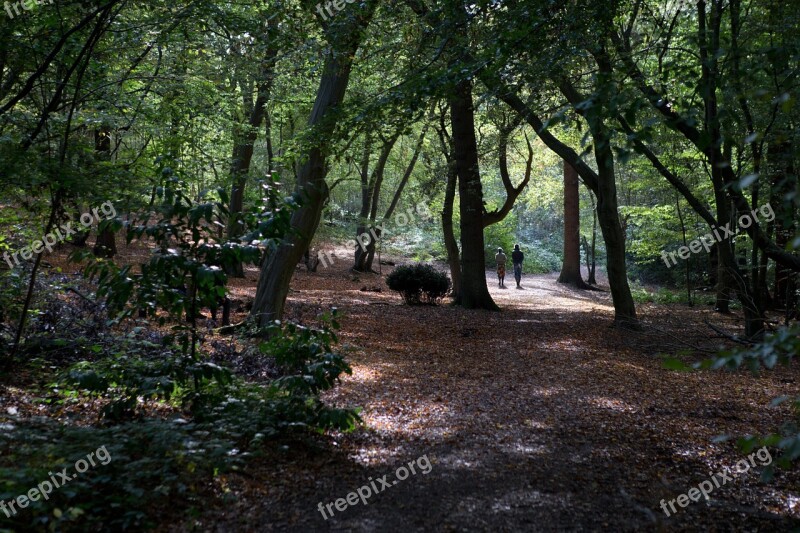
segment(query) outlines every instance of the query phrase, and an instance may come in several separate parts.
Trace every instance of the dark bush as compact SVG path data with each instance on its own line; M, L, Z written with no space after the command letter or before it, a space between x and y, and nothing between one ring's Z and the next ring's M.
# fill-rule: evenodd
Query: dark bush
M447 275L425 264L397 267L387 278L387 284L390 289L400 293L406 303L410 305L428 304L435 305L449 292L451 284Z

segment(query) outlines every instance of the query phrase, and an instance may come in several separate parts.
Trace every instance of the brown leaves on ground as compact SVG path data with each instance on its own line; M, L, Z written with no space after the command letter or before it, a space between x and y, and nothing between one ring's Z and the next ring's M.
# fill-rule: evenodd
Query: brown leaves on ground
M489 287L502 312L467 311L453 307L407 307L385 285L380 275L349 272L349 254L339 251L336 263L313 274L298 266L287 306L287 318L313 323L318 314L335 305L345 313L340 337L355 372L325 398L338 406L362 406L365 427L349 435L336 434L268 450L244 472L222 475L201 493L200 517L180 522L165 516L161 530L261 531L266 530L446 531L579 530L787 530L798 523L797 472L780 472L771 484L760 483L757 472L749 471L710 493L710 501L693 502L668 518L659 506L742 459L731 442L713 443L717 435L766 434L791 418L788 405L769 406L774 397L799 394L797 368L781 368L755 377L745 371L680 373L664 370L660 356L695 349L698 358L715 352L721 341L702 323L705 319L737 332L739 316L721 317L709 307L638 305L645 332L637 333L611 328L613 313L609 294L575 290L556 283L556 276L525 276L523 290L498 288L494 274L486 273ZM397 466L428 456L433 470L415 475L325 520L318 509L385 475L392 480ZM230 280L231 298L240 303L253 298L259 272L251 267L243 280ZM135 245L121 248L123 262L143 262L149 255L145 247ZM68 273L78 270L55 255L48 260ZM24 390L5 388L22 406ZM245 318L244 305L239 305L234 320Z
M663 369L660 354L675 354L691 345L711 353L720 343L702 322L706 318L735 331L738 317L722 318L710 308L650 305L638 306L646 330L640 334L611 328L613 313L609 294L574 290L557 284L555 276L526 276L523 289L498 289L492 273L486 273L491 291L503 312L466 311L455 307L407 307L384 285L381 276L350 273L344 260L313 275L298 269L289 301L289 318L309 320L333 305L345 312L341 340L348 348L355 373L325 399L339 406L363 406L364 428L350 435L338 435L282 453L274 452L242 474L223 477L217 490L239 497L228 505L215 505L196 521L184 523L180 528L228 530L493 530L785 530L797 522L797 473L779 472L772 484L762 484L753 470L712 492L709 501L693 502L667 518L659 506L742 459L731 442L713 444L715 435L767 434L791 417L787 406L770 407L772 398L798 393L796 368L784 368L755 377L745 372L678 373ZM434 465L430 474L418 474L326 520L317 509L384 475L425 454ZM256 271L242 285L255 282Z

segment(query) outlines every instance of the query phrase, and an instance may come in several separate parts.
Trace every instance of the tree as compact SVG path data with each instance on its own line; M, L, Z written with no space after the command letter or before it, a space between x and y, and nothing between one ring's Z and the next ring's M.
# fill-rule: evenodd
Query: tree
M333 117L344 98L357 50L361 42L363 29L369 24L375 7L375 1L361 5L361 11L346 19L332 23L327 29L329 45L316 99L307 125L315 137L309 142L305 161L298 171L298 194L301 204L291 218L292 231L277 248L267 255L262 268L255 300L251 313L258 323L265 325L282 317L289 286L295 267L308 247L320 221L323 206L328 193L325 166L330 139L336 125Z
M242 220L245 192L259 128L266 122L268 126L265 132L267 143L271 146L269 119L267 107L271 96L275 73L275 65L278 54L278 46L276 42L276 31L273 23L269 22L263 37L263 56L260 63L259 73L255 81L256 89L255 102L253 99L252 84L245 79L246 75L238 76L234 75L234 80L242 92L243 108L245 119L243 124L235 124L233 152L231 162L231 177L232 181L227 236L229 240L239 239L246 229ZM230 276L244 277L242 262L237 262L227 269ZM245 46L235 42L231 47ZM267 161L271 171L272 157Z
M452 135L460 200L461 258L461 288L458 303L468 309L478 309L499 310L488 291L484 250L484 216L483 197L475 133L474 110L472 99L472 81L462 80L457 83L449 101L451 115Z
M564 254L562 270L558 279L559 283L574 285L579 288L588 288L581 275L580 249L580 208L579 177L577 171L568 163L564 162Z

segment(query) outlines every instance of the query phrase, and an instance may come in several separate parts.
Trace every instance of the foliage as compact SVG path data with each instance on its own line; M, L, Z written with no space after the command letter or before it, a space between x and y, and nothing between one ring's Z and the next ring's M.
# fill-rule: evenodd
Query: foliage
M549 245L541 241L534 241L533 243L520 245L525 257L523 270L527 273L534 274L545 274L560 271L562 264L562 260L560 254L552 250ZM507 254L510 262L510 253Z
M170 420L149 419L103 428L83 428L47 421L26 421L24 425L2 424L0 435L0 500L9 501L51 478L50 474L68 467L68 475L75 474L75 462L105 445L110 459L107 465L100 462L61 487L53 490L48 500L40 499L10 519L0 511L0 530L55 531L150 529L156 525L158 512L164 512L171 506L190 506L196 498L196 488L217 472L239 467L242 458L231 453L233 443L181 419L174 418Z
M64 377L62 383L66 383L81 391L112 400L103 408L103 414L107 419L117 421L128 418L145 409L150 401L165 401L176 400L178 405L191 409L198 403L208 403L207 393L203 390L212 382L223 387L232 381L228 370L206 361L199 361L185 355L162 351L158 358L146 358L127 350L98 361L83 361L72 366Z
M334 352L333 346L338 340L335 332L339 327L338 312L335 308L331 313L322 316L319 329L288 322L275 322L265 329L269 339L258 346L261 353L274 359L283 374L265 388L240 385L237 394L210 408L199 419L206 421L237 426L253 439L275 436L289 431L306 430L321 432L327 429L350 431L361 421L357 410L328 407L319 399L319 394L334 387L343 374L352 374L352 370L342 355Z
M646 288L635 283L631 283L631 292L635 302L640 303L675 304L686 303L686 294L663 287L653 291Z
M516 215L509 214L504 220L496 224L491 225L484 230L484 236L486 245L485 254L486 264L496 266L495 257L498 248L502 248L504 252L508 257L510 262L510 254L517 242L515 238L515 229L517 225Z
M217 473L242 467L244 459L277 439L329 430L350 431L360 423L359 410L330 407L323 403L318 394L335 386L342 374L353 372L342 356L335 352L339 313L335 310L321 318L321 326L315 328L289 323L273 323L267 329L270 338L258 346L262 354L275 360L282 374L267 385L247 382L209 361L195 360L180 354L178 346L164 346L130 335L114 353L75 364L59 375L48 401L69 404L85 402L88 397L103 400L107 428L75 428L48 422L2 425L0 444L0 498L9 499L25 492L47 478L46 472L68 466L104 444L112 457L110 465L98 466L56 492L49 501L35 503L30 511L8 521L0 512L0 527L73 528L140 528L152 526L158 510L163 510L166 497L172 505L192 506L195 489ZM157 406L189 410L191 417L160 420L141 416L135 423L128 420L131 414L143 415ZM103 347L97 346L89 352L99 355Z
M447 275L426 264L416 264L414 265L397 267L386 277L386 283L390 289L400 293L406 303L410 305L428 304L435 305L450 291L451 282Z

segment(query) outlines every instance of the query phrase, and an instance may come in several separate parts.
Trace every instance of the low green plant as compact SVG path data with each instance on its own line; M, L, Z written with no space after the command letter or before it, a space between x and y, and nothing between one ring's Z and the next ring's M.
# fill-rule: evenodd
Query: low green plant
M46 500L29 501L28 507L9 517L0 511L0 531L148 530L156 526L159 515L176 506L189 507L197 498L197 489L218 473L238 468L242 465L242 456L234 453L233 441L180 418L168 420L145 419L104 428L72 426L44 419L30 420L17 424L12 420L0 425L0 500L7 502L22 495L65 468L70 476L75 474L75 462L102 447L106 448L110 461L106 464L99 463L51 492Z
M635 283L631 283L631 291L634 302L639 303L674 304L687 303L686 294L678 291L662 287L655 291L650 291L644 287Z
M353 372L336 348L339 314L335 309L321 317L321 326L309 327L289 322L275 322L258 332L268 337L257 347L263 356L272 359L280 375L268 383L251 383L204 359L201 352L196 360L183 355L179 346L158 344L130 336L114 351L98 346L88 352L98 359L79 363L60 374L45 402L66 404L84 402L86 397L106 400L105 427L76 428L49 421L4 424L0 413L0 498L11 500L47 478L46 471L70 466L75 460L105 444L113 460L108 465L96 467L55 493L49 501L36 503L27 511L7 520L0 512L0 528L27 530L146 529L154 526L158 511L164 511L166 503L188 507L197 499L195 487L207 486L209 479L219 473L242 467L247 456L259 453L269 441L287 444L287 438L332 430L351 431L360 424L359 410L325 405L319 394L334 387L342 376ZM142 415L158 405L171 421L140 416L134 422L129 415Z
M451 285L450 279L443 273L426 264L413 265L396 267L389 275L386 280L388 287L392 290L400 293L406 303L410 305L428 304L435 305L449 292Z

